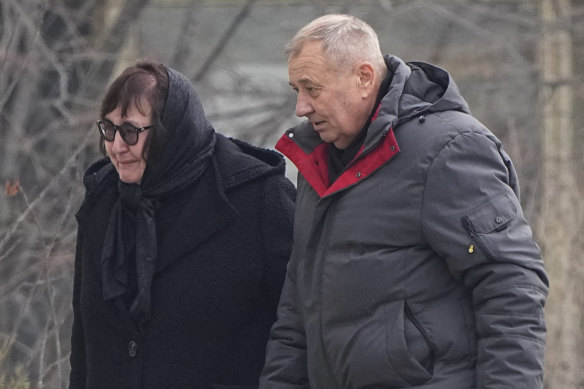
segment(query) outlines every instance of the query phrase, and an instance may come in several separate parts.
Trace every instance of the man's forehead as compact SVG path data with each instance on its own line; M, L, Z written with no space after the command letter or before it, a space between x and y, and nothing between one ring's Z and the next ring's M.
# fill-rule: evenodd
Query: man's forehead
M289 84L292 85L302 85L311 84L315 83L315 80L309 76L303 76L303 77L296 79L290 78Z
M307 57L303 59L299 58L298 62L289 63L288 72L290 84L292 83L300 85L323 82L333 74L335 73L335 70L330 67L324 60L312 57Z

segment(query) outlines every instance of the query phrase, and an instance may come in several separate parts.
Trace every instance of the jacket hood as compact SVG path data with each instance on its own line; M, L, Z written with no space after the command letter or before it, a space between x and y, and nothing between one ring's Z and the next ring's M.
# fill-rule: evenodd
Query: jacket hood
M452 110L471 113L467 103L460 93L458 87L446 71L436 66L421 62L410 62L406 63L396 56L386 55L385 60L392 79L388 91L382 99L375 117L369 128L365 143L365 151L374 147L382 137L386 135L389 129L395 129L399 124L427 114Z

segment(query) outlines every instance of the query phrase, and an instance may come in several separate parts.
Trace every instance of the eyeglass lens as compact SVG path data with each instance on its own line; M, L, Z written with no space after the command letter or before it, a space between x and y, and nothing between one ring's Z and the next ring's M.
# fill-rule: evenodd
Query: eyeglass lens
M112 123L106 120L102 120L99 124L102 133L105 140L109 142L114 141L115 135L116 130L118 130L124 142L131 146L136 144L138 140L138 129L128 123L124 123L119 126L116 126Z

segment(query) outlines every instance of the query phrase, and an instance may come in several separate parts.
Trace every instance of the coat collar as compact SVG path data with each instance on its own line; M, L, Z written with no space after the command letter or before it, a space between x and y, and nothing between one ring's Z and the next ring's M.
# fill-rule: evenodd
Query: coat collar
M364 153L364 145L361 149L334 183L329 186L329 180L327 162L328 144L321 142L308 152L295 141L294 131L290 130L282 136L276 145L276 149L288 157L297 167L299 171L320 197L324 198L351 187L366 178L392 158L399 150L392 128L388 128L383 137L371 151Z

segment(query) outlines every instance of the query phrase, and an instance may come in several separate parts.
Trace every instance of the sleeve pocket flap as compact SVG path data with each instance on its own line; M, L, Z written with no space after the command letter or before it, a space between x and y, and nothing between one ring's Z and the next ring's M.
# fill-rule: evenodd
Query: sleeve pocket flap
M505 228L506 225L516 217L517 213L517 208L512 199L505 194L503 194L490 202L480 206L474 210L468 217L468 219L474 227L477 233L488 233Z

